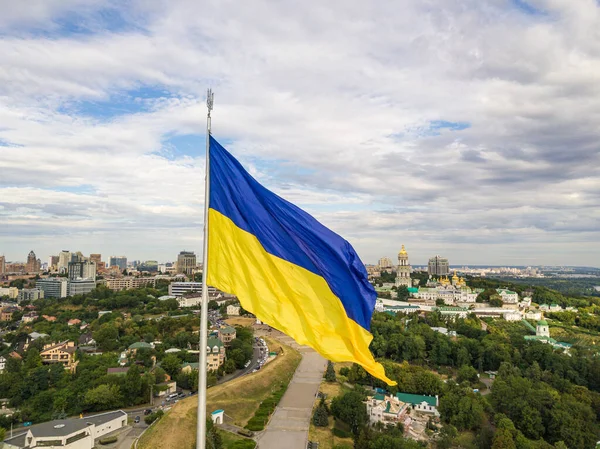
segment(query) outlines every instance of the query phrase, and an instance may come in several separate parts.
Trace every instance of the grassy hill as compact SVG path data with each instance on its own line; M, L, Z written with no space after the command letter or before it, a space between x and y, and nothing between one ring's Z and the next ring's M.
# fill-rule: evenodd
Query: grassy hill
M278 351L281 347L284 353L266 365L259 371L208 389L207 402L207 408L208 414L216 409L223 409L227 415L233 419L233 423L243 427L253 415L262 400L269 396L273 386L290 381L301 359L300 354L289 346L278 343L271 339L267 339L270 351ZM146 432L140 440L138 445L138 449L193 449L195 445L195 439L197 412L197 397L190 397L178 402L162 419Z

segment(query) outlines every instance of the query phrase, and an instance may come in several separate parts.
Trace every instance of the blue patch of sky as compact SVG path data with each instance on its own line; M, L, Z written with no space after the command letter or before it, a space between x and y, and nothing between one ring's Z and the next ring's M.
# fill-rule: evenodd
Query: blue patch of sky
M162 141L162 148L160 152L155 153L171 161L186 156L194 158L203 157L206 149L206 139L205 134L186 134L182 135L178 134L176 135L169 135Z
M46 190L69 193L84 194L93 194L97 191L94 186L87 184L81 184L83 185L65 186L55 186Z
M20 24L19 28L19 32L38 37L44 37L52 39L76 37L84 37L107 32L113 33L144 32L143 23L137 17L135 21L130 20L127 16L128 10L126 1L118 4L117 7L102 7L95 10L87 9L83 11L69 11L56 18L49 22L28 27L27 24ZM0 35L7 35L11 30L5 29Z
M512 5L519 10L524 13L528 15L544 15L544 12L531 5L524 0L511 0Z
M110 120L121 116L145 112L153 110L155 104L155 100L174 97L168 90L159 86L141 86L134 89L118 92L111 94L109 98L102 100L86 100L70 102L65 104L59 108L59 112L66 114L93 118L100 120Z
M470 127L470 124L465 122L453 122L441 120L430 121L429 129L434 130L445 129L449 129L454 131L458 131L466 129Z
M0 147L21 147L24 145L17 144L9 141L5 139L0 138Z
M433 136L439 136L442 130L461 131L470 128L470 124L466 122L453 122L442 120L435 120L430 122L428 127L422 130L419 134L424 137Z

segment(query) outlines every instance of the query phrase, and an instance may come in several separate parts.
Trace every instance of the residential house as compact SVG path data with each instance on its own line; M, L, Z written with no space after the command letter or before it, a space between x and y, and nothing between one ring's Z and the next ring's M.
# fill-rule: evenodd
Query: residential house
M67 323L68 326L75 326L80 324L81 322L81 320L74 318L75 319L70 319Z
M228 305L226 309L226 314L230 316L239 316L240 314L240 306L238 305Z
M225 361L225 347L222 341L219 339L211 337L207 341L207 370L217 370Z
M135 356L137 352L137 350L142 349L154 349L154 345L151 343L141 342L137 342L132 344L128 347L127 354L130 355Z
M524 318L529 320L533 320L538 321L542 319L542 313L538 311L529 311L524 314Z
M177 392L177 385L176 381L167 380L167 381L160 383L155 385L154 390L154 397L163 397Z
M0 312L0 321L11 321L14 313L19 312L20 310L21 309L15 306L10 306L12 307L7 307L2 309Z
M182 364L181 372L185 373L189 373L188 374L192 372L192 370L199 370L199 364L198 362L188 363L190 362L186 362Z
M49 322L54 322L58 319L54 316L44 315L42 315L42 318Z
M506 321L521 321L522 319L522 314L516 311L512 311L514 312L510 312L504 313L504 315L503 316Z
M49 335L44 333L39 333L35 331L28 334L28 335L32 342L40 338L44 338L49 337Z
M378 422L387 423L392 423L401 422L403 418L406 414L409 408L409 404L402 402L395 396L387 396L382 393L378 393L373 396L368 398L366 402L366 406L370 424L374 424Z
M462 318L466 318L469 312L469 309L461 307L448 307L444 306L446 307L439 307L438 310L440 311L441 315L445 317Z
M431 414L438 415L437 407L439 406L438 396L430 396L413 394L405 393L397 393L396 396L399 401L409 404L415 411Z
M21 321L23 323L29 323L34 321L38 319L40 317L39 316L36 312L32 311L30 312L28 312L23 315Z
M79 336L78 342L80 346L95 346L96 342L92 336L92 332L88 332L83 334Z
M230 345L231 341L236 338L236 330L234 327L228 326L224 326L226 327L223 327L218 330L220 339L227 348Z
M74 356L77 348L73 341L65 341L57 343L52 343L44 346L40 354L43 363L47 364L60 363L67 369L73 372L75 371L77 363Z
M562 307L560 305L556 304L549 304L551 305L545 304L541 304L539 307L540 310L544 312L558 312L562 311Z
M126 375L129 370L129 367L115 367L111 368L107 368L107 375Z
M497 293L501 296L503 303L511 304L515 304L519 302L519 298L518 293L511 291L507 289L496 289Z

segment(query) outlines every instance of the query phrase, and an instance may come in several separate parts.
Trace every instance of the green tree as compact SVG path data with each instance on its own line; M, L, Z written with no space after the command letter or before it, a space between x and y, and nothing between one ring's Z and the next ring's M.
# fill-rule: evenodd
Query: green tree
M492 449L516 449L516 446L513 437L512 433L507 429L498 429L495 434L493 440L492 445Z
M457 376L457 382L460 383L467 381L471 384L478 382L477 371L471 366L467 365L463 365L459 370Z
M119 347L118 337L119 337L118 329L111 323L106 323L101 326L97 331L93 333L93 337L97 344L98 348L104 351L116 351Z
M458 431L454 426L448 425L444 425L440 431L437 438L436 443L436 449L448 449L452 447L452 443L454 439L458 436Z
M84 402L96 411L108 410L109 409L116 408L122 405L122 399L119 387L115 385L102 384L97 387L87 391L84 398Z
M401 301L405 301L408 300L409 296L410 295L407 287L405 286L399 286L397 289L397 299Z
M500 295L496 294L490 296L489 303L491 307L502 307L503 305L502 297Z
M233 373L236 369L236 363L233 359L229 359L223 364L225 373L229 374Z
M244 366L247 361L246 355L245 355L243 350L241 349L233 349L230 353L230 360L234 360L236 367L240 369L244 367Z
M159 366L158 366L153 369L154 379L154 383L157 384L164 382L165 378L166 372L164 369Z
M325 374L325 380L328 382L335 382L336 380L336 375L333 364L330 360L329 362L328 360L327 367Z
M28 372L34 369L42 366L42 359L40 355L39 350L35 348L30 348L27 352L25 358L24 365L24 369Z
M319 405L315 410L314 414L313 415L313 424L318 427L327 427L329 423L328 418L327 410L326 409L323 405Z
M340 396L334 398L331 405L331 411L333 416L349 425L356 436L358 436L360 430L367 421L368 417L367 415L366 406L363 402L363 396L359 393L355 391L352 391Z
M206 426L206 449L223 449L223 445L221 437L213 423L211 419L208 419Z
M125 380L123 386L123 392L126 399L128 405L132 405L136 404L139 400L141 395L142 389L142 380L140 368L134 364L129 369L125 377Z
M174 354L169 354L163 358L161 362L161 366L165 371L168 374L173 378L178 374L181 369L181 362L179 358Z

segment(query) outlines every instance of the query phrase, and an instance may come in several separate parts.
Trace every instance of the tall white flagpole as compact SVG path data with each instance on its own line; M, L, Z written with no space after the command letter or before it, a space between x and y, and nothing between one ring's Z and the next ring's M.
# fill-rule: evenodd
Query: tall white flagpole
M199 343L199 369L197 423L197 438L196 449L205 449L206 435L206 404L207 382L207 354L206 350L207 346L208 296L207 280L208 262L208 232L210 188L210 146L211 124L211 111L213 107L214 95L211 89L207 90L207 111L206 148L205 188L204 209L204 232L203 251L202 284L201 317Z

